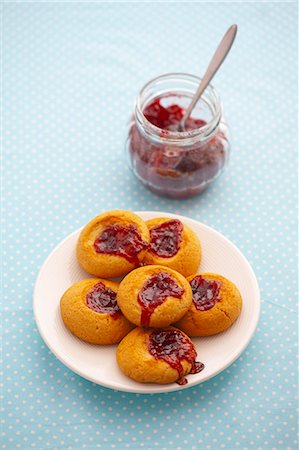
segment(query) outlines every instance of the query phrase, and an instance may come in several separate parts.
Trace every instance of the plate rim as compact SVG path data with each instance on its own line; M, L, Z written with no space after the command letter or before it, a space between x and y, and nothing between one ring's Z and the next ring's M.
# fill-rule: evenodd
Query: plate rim
M37 292L39 281L53 254L69 239L78 233L83 229L84 225L69 234L55 245L42 264L37 274L33 290L33 311L34 319L41 337L47 346L56 358L68 368L81 377L100 386L111 389L118 392L125 392L139 394L158 394L179 391L195 387L213 378L233 364L245 350L255 334L260 317L261 311L261 305L260 290L256 275L251 265L248 260L235 244L224 235L213 228L195 219L179 214L160 211L154 211L142 210L133 212L138 215L144 213L178 218L183 221L186 219L197 226L199 225L216 234L233 248L246 263L253 281L256 294L255 301L256 305L255 312L255 319L251 324L251 328L250 332L240 348L233 352L232 356L226 364L214 372L213 375L209 375L198 382L191 382L185 385L176 387L172 384L168 385L158 385L153 388L151 384L151 389L146 389L146 384L142 384L142 388L138 389L127 387L129 388L117 387L105 382L100 382L92 377L86 375L79 369L75 368L61 356L52 345L46 336L39 322L36 311L37 297Z

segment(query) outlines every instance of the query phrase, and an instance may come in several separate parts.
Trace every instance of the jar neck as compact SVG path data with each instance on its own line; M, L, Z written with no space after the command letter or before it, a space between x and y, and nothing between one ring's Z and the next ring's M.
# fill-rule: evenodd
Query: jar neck
M205 120L206 124L198 128L182 132L166 130L160 128L152 124L144 115L144 109L154 100L169 97L185 98L189 102L194 94L201 80L200 78L192 75L180 73L173 73L160 76L150 81L143 87L138 96L135 103L135 115L136 123L140 131L151 140L161 143L185 146L200 142L204 142L212 138L218 130L222 116L222 106L220 98L216 90L210 84L206 89L200 100L201 104L209 111L209 119Z

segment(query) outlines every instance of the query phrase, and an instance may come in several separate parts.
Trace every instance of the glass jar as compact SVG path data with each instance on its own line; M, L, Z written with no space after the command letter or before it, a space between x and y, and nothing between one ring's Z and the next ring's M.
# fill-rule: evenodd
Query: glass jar
M129 131L126 143L126 151L129 157L130 165L134 173L143 184L156 193L172 198L185 198L198 194L208 187L223 171L228 161L230 149L227 125L224 121L220 97L214 88L209 84L193 111L190 119L186 123L186 131L179 132L172 119L176 117L179 119L190 102L201 80L197 77L189 74L179 73L161 75L147 83L141 90L136 100L133 115L129 125ZM162 113L172 111L170 119L173 123L166 128L153 124L152 113L161 106Z

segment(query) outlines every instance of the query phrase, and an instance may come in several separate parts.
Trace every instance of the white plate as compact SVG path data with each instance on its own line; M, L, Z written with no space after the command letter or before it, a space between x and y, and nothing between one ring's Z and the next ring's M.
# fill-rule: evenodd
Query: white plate
M63 324L60 314L59 305L60 299L65 290L74 283L89 276L79 266L76 259L75 252L76 243L80 230L73 233L66 238L53 250L44 263L40 271L35 284L33 306L36 323L40 333L45 342L58 359L79 375L91 381L103 386L118 390L139 393L157 393L174 391L184 389L202 383L222 371L236 360L248 344L254 333L258 322L260 311L260 300L258 284L253 271L248 262L238 249L224 236L209 227L189 218L162 212L136 212L145 220L162 216L178 218L187 224L197 233L202 245L203 258L199 268L200 272L216 272L232 280L240 290L243 300L243 306L241 314L237 320L227 331L215 336L203 338L193 338L198 354L198 360L205 364L205 369L200 373L188 376L188 384L182 387L177 384L163 385L137 383L123 375L117 365L115 356L116 346L98 346L88 344L73 336Z

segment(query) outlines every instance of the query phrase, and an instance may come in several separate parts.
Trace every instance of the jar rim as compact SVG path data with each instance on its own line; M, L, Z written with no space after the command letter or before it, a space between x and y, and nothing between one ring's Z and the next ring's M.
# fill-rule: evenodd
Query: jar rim
M222 115L222 103L218 92L211 83L208 85L203 94L202 97L207 97L207 92L214 96L215 107L215 111L213 111L213 118L205 125L199 128L181 132L177 131L163 130L164 136L161 136L161 128L158 127L150 122L143 113L142 105L141 104L142 96L151 85L153 85L159 81L166 81L169 79L177 78L186 79L192 82L196 82L196 89L202 79L199 77L192 74L180 72L173 72L160 75L148 81L141 89L135 103L136 120L139 120L140 124L145 124L148 131L159 135L159 139L167 141L181 141L198 137L208 138L218 127L220 123ZM171 90L169 90L170 94Z

